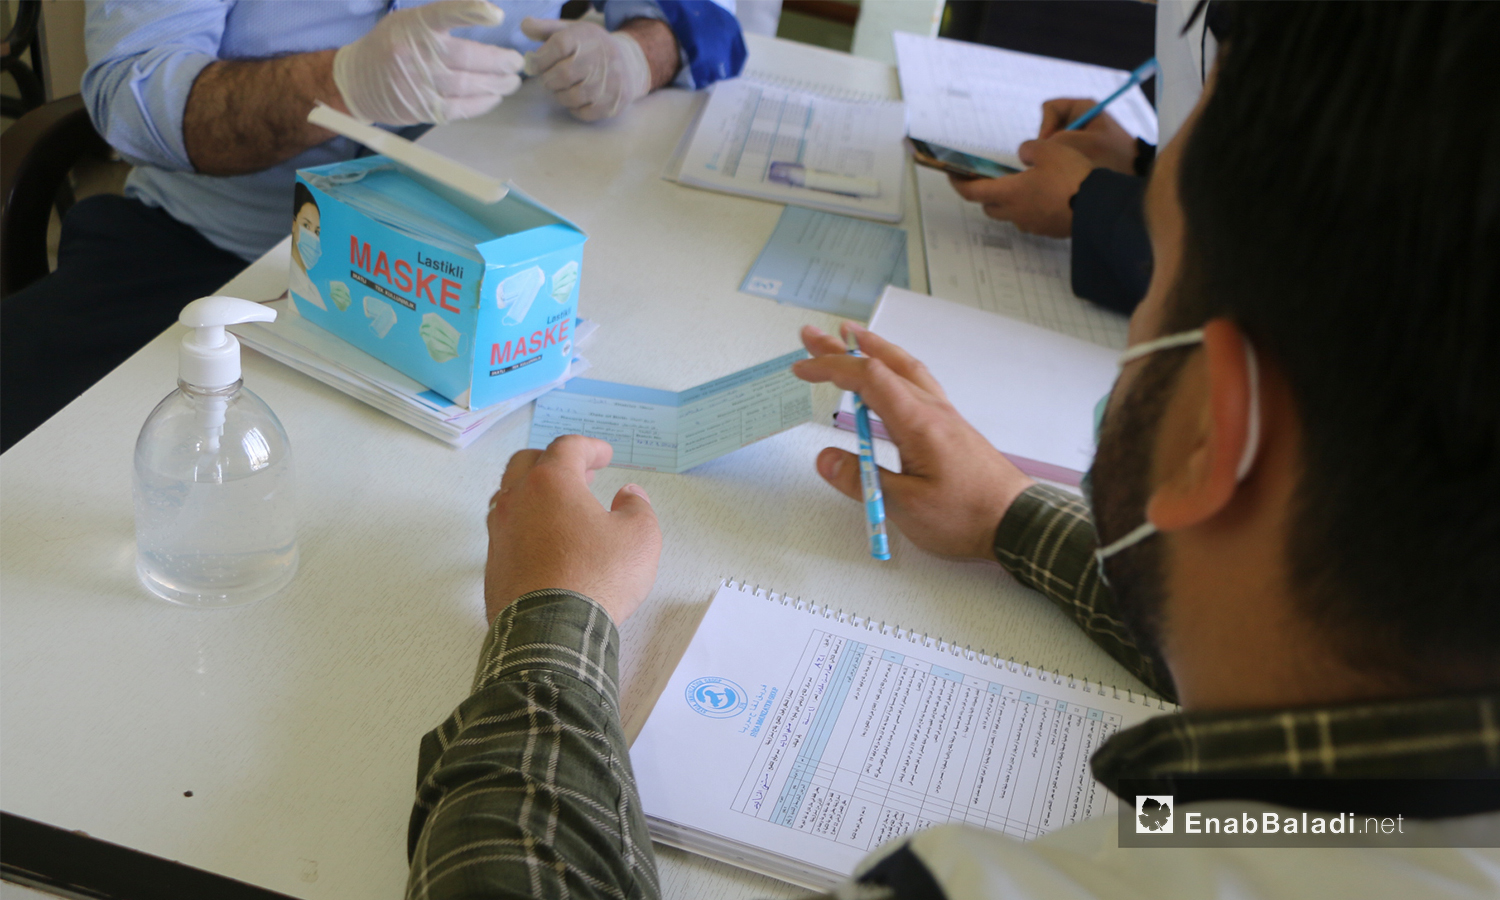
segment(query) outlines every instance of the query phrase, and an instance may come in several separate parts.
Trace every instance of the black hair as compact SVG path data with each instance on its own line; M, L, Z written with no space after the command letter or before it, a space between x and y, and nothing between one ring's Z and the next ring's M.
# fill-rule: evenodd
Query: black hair
M311 191L306 185L301 182L294 182L294 191L293 220L305 205L312 204L316 210L318 205Z
M1220 316L1234 321L1288 380L1300 421L1302 468L1286 551L1292 588L1301 609L1352 665L1420 690L1500 684L1500 119L1493 99L1500 94L1500 3L1225 3L1232 27L1210 96L1186 140L1177 183L1185 219L1184 266L1169 298L1168 326L1175 331Z

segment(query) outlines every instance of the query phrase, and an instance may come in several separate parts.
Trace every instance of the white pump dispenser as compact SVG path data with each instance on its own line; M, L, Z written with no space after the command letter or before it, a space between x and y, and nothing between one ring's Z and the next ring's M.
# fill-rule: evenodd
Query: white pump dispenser
M225 326L253 322L273 322L278 313L272 308L243 299L225 296L211 296L192 301L180 312L179 323L194 330L184 336L179 354L179 377L183 382L209 388L224 387L241 379L240 345L237 338L225 331Z
M199 607L234 606L272 595L290 581L297 568L294 486L290 445L281 423L261 399L241 385L240 342L224 328L232 324L275 321L276 310L236 297L214 296L193 301L180 313L179 322L190 329L180 346L178 388L158 405L144 424L135 451L135 495L138 575L148 590L172 602Z
M240 344L236 337L225 330L225 325L274 321L278 313L274 309L244 299L225 296L212 296L192 301L179 314L179 323L193 330L183 337L179 353L179 381L211 392L232 385L241 379ZM223 424L227 399L206 393L200 409L200 420L213 450L217 451Z

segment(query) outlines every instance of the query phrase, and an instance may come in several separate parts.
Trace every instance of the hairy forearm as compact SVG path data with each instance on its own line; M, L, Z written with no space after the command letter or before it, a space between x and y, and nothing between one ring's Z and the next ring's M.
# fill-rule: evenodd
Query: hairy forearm
M318 100L347 112L332 76L333 49L264 60L214 62L205 68L194 83L187 102L183 125L185 150L198 173L221 176L244 174L267 169L335 136L331 131L307 123L306 116Z
M675 78L681 66L681 56L676 37L666 23L654 19L641 18L628 21L618 31L629 35L641 45L649 65L651 74L651 90L657 90L671 83Z

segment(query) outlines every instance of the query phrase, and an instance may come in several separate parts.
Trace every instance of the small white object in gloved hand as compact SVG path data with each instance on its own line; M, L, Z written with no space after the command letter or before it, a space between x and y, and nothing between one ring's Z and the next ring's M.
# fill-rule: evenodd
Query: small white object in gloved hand
M651 86L650 67L641 44L628 34L609 32L597 24L583 21L547 20L528 17L521 23L522 32L532 40L544 41L543 46L530 54L525 64L527 73L539 75L545 87L576 117L584 121L594 121L614 116L631 103L649 93Z
M381 19L372 31L336 52L333 64L333 78L351 115L364 121L391 125L436 124L482 115L519 88L524 60L519 52L448 35L450 29L468 26L493 26L502 23L505 14L486 0L440 0L426 5L392 12Z

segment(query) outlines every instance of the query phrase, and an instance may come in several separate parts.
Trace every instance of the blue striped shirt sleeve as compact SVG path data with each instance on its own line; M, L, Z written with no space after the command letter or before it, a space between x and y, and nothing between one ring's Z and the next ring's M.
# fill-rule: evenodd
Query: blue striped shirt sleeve
M85 38L89 64L82 81L82 94L95 127L111 146L133 164L146 164L172 171L194 171L183 141L183 119L189 93L202 70L218 58L230 2L134 2L109 0L88 4Z

